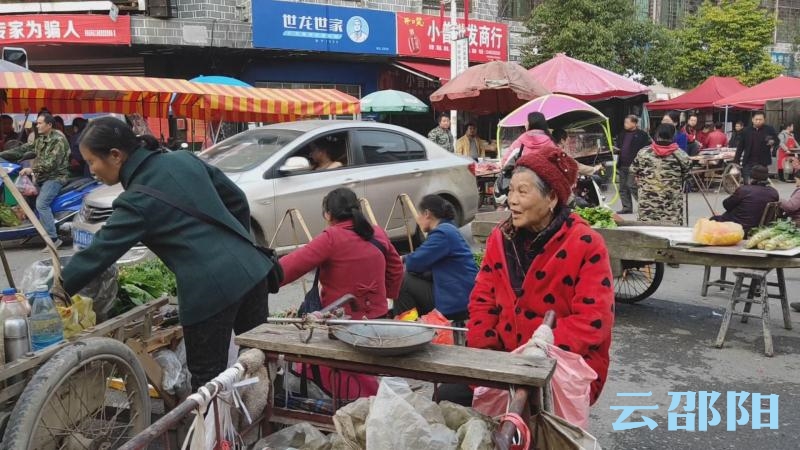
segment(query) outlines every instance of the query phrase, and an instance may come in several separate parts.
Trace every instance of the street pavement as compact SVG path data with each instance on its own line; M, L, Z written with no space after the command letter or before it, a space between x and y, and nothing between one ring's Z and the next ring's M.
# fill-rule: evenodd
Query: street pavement
M677 268L668 267L662 285L651 298L634 305L617 305L609 377L599 401L592 407L590 429L604 449L636 450L653 449L800 449L800 387L796 379L800 373L800 313L791 312L794 330L784 330L779 303L774 299L771 304L771 328L774 341L775 357L764 357L761 322L752 318L747 325L733 319L723 349L717 349L712 345L720 325L728 294L712 287L706 299L699 296L703 267L683 265ZM714 404L721 417L718 425L709 425L707 431L668 430L669 410L672 398L668 392L715 391L722 394ZM753 421L743 421L732 432L725 429L735 422L728 417L729 402L726 396L729 391L779 395L777 414L773 419L777 429L754 429ZM14 276L18 283L26 266L46 256L40 252L41 244L34 243L24 246L5 246ZM655 421L657 427L615 431L613 425L621 413L610 407L658 404L658 409L635 412L626 422L641 422L641 413ZM276 312L299 305L303 297L301 282L296 282L270 298L270 310ZM699 193L690 195L689 224L711 214ZM800 270L787 270L786 278L790 301L800 301ZM686 399L682 397L675 413L698 412L691 422L699 424L700 411L684 410ZM782 198L791 194L794 185L775 182ZM721 202L725 195L709 194L710 203L721 210ZM649 393L651 397L618 397L617 393ZM765 412L755 422L769 424L769 414ZM749 414L754 410L749 397L743 404ZM684 419L678 419L678 426L686 425ZM461 231L469 237L469 226ZM763 401L763 409L767 412L769 404ZM306 277L307 286L311 285L311 277ZM612 207L620 210L618 201Z

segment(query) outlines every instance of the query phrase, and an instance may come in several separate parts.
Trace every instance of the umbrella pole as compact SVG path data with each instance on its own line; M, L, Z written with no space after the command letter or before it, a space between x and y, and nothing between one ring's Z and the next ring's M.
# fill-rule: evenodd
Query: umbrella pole
M618 200L619 196L619 188L617 184L617 162L614 158L613 141L612 143L610 128L610 120L607 118L603 127L605 132L607 141L612 158L612 176L611 181L615 191L615 196L607 203L610 205L614 203Z

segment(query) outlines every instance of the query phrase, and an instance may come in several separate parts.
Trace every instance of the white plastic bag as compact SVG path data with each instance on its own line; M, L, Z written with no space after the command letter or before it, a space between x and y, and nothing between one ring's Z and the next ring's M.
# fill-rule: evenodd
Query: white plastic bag
M376 396L373 401L366 423L367 449L414 449L437 450L456 450L458 446L458 438L455 432L447 427L442 413L434 402L414 395L406 381L400 378L387 378L382 379Z
M25 175L18 177L15 183L16 186L22 195L28 197L34 197L38 195L38 188L29 175Z

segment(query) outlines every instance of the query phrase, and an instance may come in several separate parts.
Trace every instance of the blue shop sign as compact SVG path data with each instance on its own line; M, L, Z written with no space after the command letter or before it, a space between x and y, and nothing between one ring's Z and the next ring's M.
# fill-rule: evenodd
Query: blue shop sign
M273 0L252 0L253 28L253 46L259 48L320 51L350 53L396 55L396 22L395 13L357 8L347 8L324 5L277 1Z

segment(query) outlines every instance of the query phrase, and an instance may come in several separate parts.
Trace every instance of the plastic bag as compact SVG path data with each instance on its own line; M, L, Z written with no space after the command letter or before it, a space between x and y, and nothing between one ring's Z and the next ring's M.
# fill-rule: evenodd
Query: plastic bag
M553 407L556 415L577 426L584 429L588 428L589 418L589 401L591 382L596 379L597 374L585 361L581 356L548 344L546 348L547 356L557 360L556 368L551 379L551 388L553 395ZM508 391L504 390L482 387L477 387L474 392L473 401L473 409L490 416L497 416L506 413L510 397ZM512 353L522 353L527 345L516 348Z
M15 183L16 186L22 195L28 197L35 197L38 193L38 188L36 185L28 175L24 175L19 177L18 177Z
M451 326L451 322L442 315L438 310L434 309L429 313L419 318L419 322L427 324L436 325ZM437 344L450 345L454 345L454 335L452 330L447 330L437 329L432 343Z
M183 366L176 352L168 349L161 349L154 353L153 358L162 369L162 387L169 393L174 395L178 386L185 382L186 378L183 370Z
M413 394L406 381L400 378L388 378L382 378L377 395L374 399L366 423L366 449L415 449L438 450L456 450L458 446L458 439L455 432L446 427L441 412L434 402ZM426 402L432 404L427 407Z
M587 432L561 418L549 413L543 411L531 418L531 429L533 436L533 443L532 450L602 450L596 438Z
M68 339L78 334L82 331L96 325L96 315L92 308L93 303L92 299L78 294L71 297L72 305L68 307L57 306L58 312L62 320L64 331L64 338Z
M257 442L254 448L261 450L269 450L288 449L292 448L300 450L327 450L331 447L328 438L321 432L307 422L303 422L281 430L266 437Z
M96 315L96 322L101 323L109 318L108 314L115 302L118 288L117 279L117 268L115 264L108 268L78 293L92 299L92 307ZM52 260L48 259L33 262L24 273L19 287L29 298L37 286L44 285L52 288L53 280L53 273ZM63 267L70 261L71 257L61 257L60 261Z
M733 222L719 222L710 220L706 218L701 218L696 223L693 229L693 237L695 241L701 244L719 246L730 246L735 245L743 239L745 234L743 228L740 224Z

